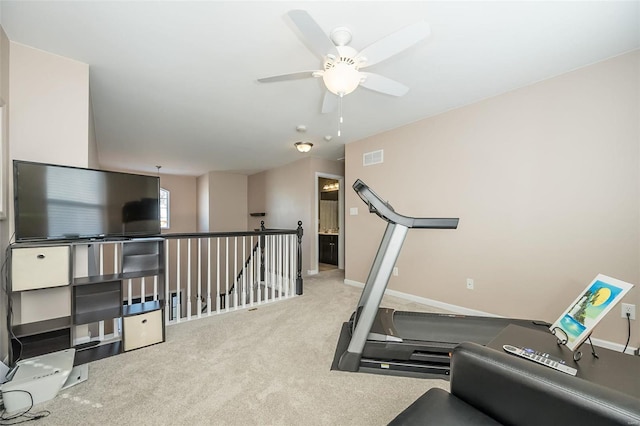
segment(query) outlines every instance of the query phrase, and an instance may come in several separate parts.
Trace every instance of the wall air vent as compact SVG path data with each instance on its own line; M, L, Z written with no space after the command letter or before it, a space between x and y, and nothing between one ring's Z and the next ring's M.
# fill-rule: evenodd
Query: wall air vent
M379 150L370 152L363 154L363 166L367 166L377 164L383 163L383 150Z

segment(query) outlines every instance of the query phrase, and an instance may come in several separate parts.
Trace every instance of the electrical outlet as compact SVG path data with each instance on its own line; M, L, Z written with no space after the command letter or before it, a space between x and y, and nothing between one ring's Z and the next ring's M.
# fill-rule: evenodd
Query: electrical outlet
M636 307L634 304L622 303L621 306L621 317L623 318L627 318L627 314L628 312L630 320L635 320L635 317Z
M398 267L394 267L393 270L393 276L398 276L399 274Z
M466 288L470 290L473 290L474 288L474 280L471 278L467 278L466 283Z

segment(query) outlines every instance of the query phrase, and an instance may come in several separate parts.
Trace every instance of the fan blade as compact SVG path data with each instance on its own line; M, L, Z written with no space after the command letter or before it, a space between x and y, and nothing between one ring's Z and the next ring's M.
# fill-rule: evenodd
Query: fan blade
M327 90L325 93L323 100L322 109L321 111L323 114L332 112L336 110L338 103L338 96Z
M304 37L311 51L324 60L324 59L329 53L339 58L339 53L336 47L331 40L312 17L304 10L290 10L288 15Z
M360 72L361 75L365 77L365 80L360 83L360 86L367 88L367 89L394 96L403 96L408 92L409 88L406 86L396 81L377 74L365 72Z
M312 75L318 71L316 70L312 70L310 71L304 71L293 73L274 76L262 78L257 79L258 82L266 83L271 82L275 82L292 80L315 77Z
M389 58L412 46L421 40L427 38L430 34L430 26L425 22L421 21L391 34L377 41L360 51L356 57L356 61L360 60L364 60L364 64L359 67L362 68L376 64Z

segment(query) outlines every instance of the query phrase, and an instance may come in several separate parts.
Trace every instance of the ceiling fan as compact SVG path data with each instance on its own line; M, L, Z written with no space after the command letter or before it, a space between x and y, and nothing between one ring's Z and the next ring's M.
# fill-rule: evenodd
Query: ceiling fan
M351 32L345 27L335 28L328 37L314 19L305 10L290 10L288 15L304 37L311 51L323 61L322 69L298 72L257 79L261 83L275 82L313 77L322 78L327 89L323 100L322 113L334 111L339 99L352 92L359 86L378 92L394 96L402 96L408 92L408 87L396 81L375 73L361 71L361 69L374 65L387 59L410 47L429 36L430 32L429 26L424 22L419 22L404 28L385 37L370 45L359 52L347 45L351 42Z

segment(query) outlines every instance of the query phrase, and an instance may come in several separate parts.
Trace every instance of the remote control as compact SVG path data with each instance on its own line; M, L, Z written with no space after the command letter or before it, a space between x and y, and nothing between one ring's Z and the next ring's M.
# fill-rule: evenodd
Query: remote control
M573 376L577 375L577 370L574 368L566 365L565 361L559 358L552 356L547 353L541 353L529 348L512 346L513 345L504 345L503 349L508 352L530 360Z

